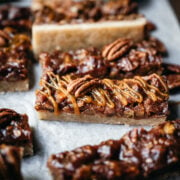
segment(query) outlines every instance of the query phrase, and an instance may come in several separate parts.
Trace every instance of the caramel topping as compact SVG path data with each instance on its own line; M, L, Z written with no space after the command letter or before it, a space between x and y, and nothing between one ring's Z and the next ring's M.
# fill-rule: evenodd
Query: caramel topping
M78 114L79 114L79 110L75 99L67 90L67 83L71 80L67 77L63 78L65 79L60 79L60 77L51 72L47 72L47 76L48 76L50 82L45 81L47 80L42 79L40 83L43 88L44 88L44 91L38 91L47 97L53 105L54 109L54 111L57 115L59 112L59 110L58 105L55 100L52 94L51 88L55 89L56 91L60 91L62 93L72 102L74 109L75 113Z
M146 98L150 98L154 102L158 101L162 101L168 99L168 91L167 87L165 83L159 75L153 74L151 76L145 77L135 76L134 79L115 80L94 78L89 75L82 78L76 78L72 76L62 76L56 75L52 72L48 72L45 78L41 79L41 83L42 89L38 91L46 97L52 104L54 108L54 113L59 113L59 109L58 105L65 99L70 100L73 106L75 114L81 113L79 109L83 102L88 104L92 103L95 105L104 107L106 106L110 108L115 108L116 104L115 101L117 101L124 106L133 103L142 103ZM57 98L63 100L61 102L57 102L56 98L53 94L58 91L56 95L60 94L64 98ZM152 80L156 80L158 82L158 86L153 84Z

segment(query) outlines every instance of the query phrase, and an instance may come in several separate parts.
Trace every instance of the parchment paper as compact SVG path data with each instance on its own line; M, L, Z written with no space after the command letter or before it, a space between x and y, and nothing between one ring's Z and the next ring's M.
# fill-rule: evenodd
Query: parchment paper
M35 64L32 69L31 88L28 92L10 93L0 94L0 108L12 108L20 113L24 113L28 114L31 127L33 128L34 134L34 148L35 154L31 157L24 158L22 165L22 169L25 180L51 180L47 167L46 169L46 163L48 158L51 154L73 149L80 146L88 144L97 144L104 140L111 139L117 139L121 137L124 133L133 128L128 126L114 125L93 124L54 122L42 121L38 119L37 115L34 109L35 97L35 91L38 87L38 85L41 73L41 69L39 65ZM169 1L165 0L141 0L140 7L140 11L145 14L147 18L154 22L158 26L158 30L153 34L165 43L168 49L169 53L169 57L165 58L165 61L175 63L180 63L180 54L179 50L180 46L180 28L177 20L170 6ZM171 96L171 100L180 101L180 94L178 95ZM30 4L30 0L25 0L17 4L25 5ZM180 179L178 177L173 179Z

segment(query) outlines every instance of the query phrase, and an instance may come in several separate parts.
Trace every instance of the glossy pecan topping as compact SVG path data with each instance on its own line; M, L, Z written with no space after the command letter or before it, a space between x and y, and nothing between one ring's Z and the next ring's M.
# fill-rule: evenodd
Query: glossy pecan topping
M91 22L89 23L100 21L109 21L118 20L131 19L135 19L141 15L137 14L137 3L130 0L112 0L108 1L96 0L76 1L73 0L69 1L64 1L62 4L61 1L51 2L47 1L41 3L39 7L34 13L35 15L35 22L38 23L60 23L58 24L76 23L78 24L84 22Z
M161 175L160 180L162 177L162 170L170 172L174 169L177 172L179 172L180 155L180 120L176 120L178 121L166 122L161 124L155 127L148 131L143 128L136 128L128 132L121 138L117 140L108 140L94 146L88 145L77 148L71 151L61 152L63 153L54 154L50 157L47 164L54 178L61 177L60 179L67 179L80 180L84 179L93 180L91 179L100 180L116 180L118 179L127 180L152 179L157 178L152 175Z
M147 39L140 42L136 44L137 47L142 48L142 47L145 48L153 49L158 53L164 55L168 54L167 53L167 50L165 46L159 39L152 37L148 37Z
M89 75L87 75L83 78L80 78L72 81L67 87L67 89L69 93L73 93L77 99L80 96L82 96L88 91L92 88L94 87L98 87L100 83L99 79L95 79Z
M0 144L4 144L22 147L25 148L26 148L26 145L32 145L32 134L31 129L28 123L28 119L27 115L23 114L20 114L10 109L0 109ZM25 150L25 155L28 155L26 151L26 149Z
M9 27L1 30L0 31L0 80L16 81L18 80L27 79L28 75L28 68L29 62L31 55L31 41L29 36L25 34L21 33L20 33L14 29Z
M25 32L30 31L31 25L32 25L31 18L31 12L30 8L24 7L18 7L7 5L2 5L4 6L0 6L0 27L1 29L5 27L10 27L14 28L18 31L21 32Z
M121 39L123 38L119 39L112 43L104 47L104 49L102 51L102 56L108 60L108 61L112 61L117 59L118 58L119 58L124 55L128 52L132 45L133 44L131 40L125 39Z

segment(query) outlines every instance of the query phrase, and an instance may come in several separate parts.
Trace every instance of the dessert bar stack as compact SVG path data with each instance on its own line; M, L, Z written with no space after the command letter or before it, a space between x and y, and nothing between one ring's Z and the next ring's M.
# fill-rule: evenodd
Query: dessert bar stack
M73 150L51 155L47 164L54 180L73 179L146 179L157 175L166 170L172 170L179 171L178 167L180 162L179 145L179 129L180 121L165 122L169 112L168 105L169 91L179 88L180 82L180 65L163 63L163 56L166 55L166 48L158 39L151 37L150 32L151 28L146 18L138 13L137 3L129 0L101 1L92 0L82 1L77 1L69 0L65 2L58 0L54 0L50 2L45 0L33 0L32 7L35 18L33 26L33 48L36 58L37 55L42 68L42 76L40 82L40 89L36 91L36 99L35 108L38 113L40 119L51 120L83 122L115 124L142 125L158 125L149 131L142 129L135 129L127 133L120 140L109 140L93 146L87 145Z
M168 102L170 92L176 90L180 87L180 65L164 63L163 58L167 52L163 43L150 35L155 26L148 21L144 16L138 12L138 3L133 0L65 0L32 0L31 8L9 6L0 6L0 92L19 91L25 91L29 89L29 74L32 57L36 58L40 64L42 71L39 88L36 92L35 110L38 114L40 119L49 120L111 124L155 126L148 130L141 128L133 129L117 140L108 140L96 145L86 145L73 150L51 155L48 160L47 165L54 180L109 180L122 179L129 180L155 178L163 172L179 172L180 158L180 120L166 121L169 114ZM22 180L20 166L22 156L33 155L33 143L32 130L28 121L28 116L6 108L0 108L0 180Z
M0 66L0 92L13 91L24 91L29 89L29 69L31 58L31 46L30 31L31 25L30 16L30 12L29 8L20 8L9 6L2 6L0 9Z
M126 17L137 11L137 4L132 1L123 1L123 0L103 2L100 9L100 1L90 0L77 2L73 1L62 2L60 1L47 2L49 1L33 1L33 8L35 19L33 26L33 42L37 41L37 35L42 41L46 40L46 44L43 42L43 49L39 55L39 60L43 70L43 74L40 83L41 88L36 93L36 103L35 108L37 111L40 119L52 120L71 121L104 123L117 124L144 125L153 125L165 120L168 114L168 90L178 87L180 83L179 78L180 66L176 65L163 64L162 56L166 53L166 49L162 43L157 39L150 36L147 30L148 22L144 27L142 38L136 39L131 37L115 38L115 41L109 37L107 32L104 38L93 40L93 42L101 42L105 39L111 43L102 43L101 46L94 44L89 44L83 40L88 38L78 39L84 44L75 48L73 46L78 44L71 42L71 36L66 37L66 33L57 32L56 35L64 36L67 43L71 43L70 49L63 47L67 46L56 37L52 37L49 28L43 28L43 30L51 40L53 44L57 39L59 44L53 45L44 38L39 35L36 30L37 26L43 27L42 22L46 23L50 27L55 24L59 27L64 26L63 22L72 28L75 22L81 24L86 19L90 25L96 23L96 28L92 31L102 35L96 30L101 26L101 22L108 22L112 20L123 21L116 18L123 15ZM106 15L102 14L103 20L101 18L95 22L90 20L85 7L90 8L97 15L97 7L101 13L111 7L111 10ZM75 11L77 16L70 17L64 22L63 17L69 16L69 11ZM41 49L41 43L32 44L36 54L36 46ZM80 38L79 34L73 31L73 36ZM132 29L127 34L136 31ZM111 35L115 36L112 30ZM50 48L46 48L47 43ZM63 46L59 51L59 46ZM66 10L65 13L62 9Z

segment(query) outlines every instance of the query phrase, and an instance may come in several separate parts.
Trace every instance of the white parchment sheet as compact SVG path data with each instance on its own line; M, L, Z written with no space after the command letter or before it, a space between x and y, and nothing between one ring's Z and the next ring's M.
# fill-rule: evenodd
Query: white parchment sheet
M38 87L38 85L41 73L40 65L36 64L33 67L32 72L33 74L31 78L32 82L31 88L28 92L10 93L0 94L0 108L12 108L20 113L24 113L28 114L31 127L33 128L34 134L34 148L35 152L34 156L30 157L24 159L22 165L22 169L25 180L51 180L47 167L46 169L46 162L48 158L51 154L73 149L80 146L88 144L97 144L104 140L111 139L117 139L121 137L124 133L133 128L128 126L114 125L92 124L55 122L51 122L39 120L36 113L34 109L35 97L35 91ZM169 56L164 61L180 64L180 28L176 18L170 5L168 0L141 0L140 7L140 11L145 14L148 19L154 22L158 26L158 30L153 34L165 43L167 47L169 52ZM171 97L172 100L180 101L180 94ZM30 0L25 0L23 1L16 4L30 4Z

